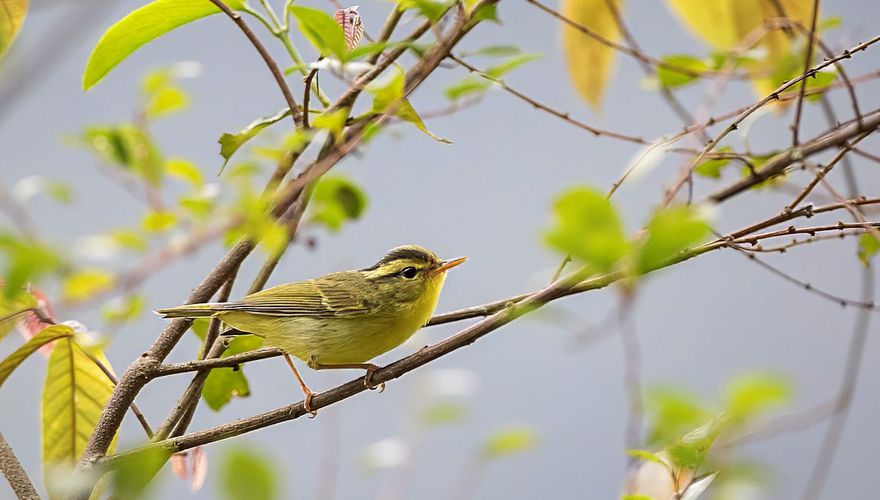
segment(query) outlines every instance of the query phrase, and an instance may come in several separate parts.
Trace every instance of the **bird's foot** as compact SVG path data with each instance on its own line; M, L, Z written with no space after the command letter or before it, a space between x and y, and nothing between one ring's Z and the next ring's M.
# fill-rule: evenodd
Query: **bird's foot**
M311 391L305 393L304 402L304 407L305 411L309 413L309 418L315 418L318 413L317 409L313 409L311 406L311 402L313 397L315 393Z
M385 389L385 383L383 382L379 383L378 385L373 383L372 378L375 371L379 369L379 367L375 365L371 365L366 368L366 373L364 379L364 383L368 390L374 390L378 389L381 394Z

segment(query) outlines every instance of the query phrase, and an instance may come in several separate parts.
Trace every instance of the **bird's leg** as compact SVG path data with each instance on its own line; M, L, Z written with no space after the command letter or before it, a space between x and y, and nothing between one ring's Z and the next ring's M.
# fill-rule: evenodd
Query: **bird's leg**
M373 373L381 367L371 363L332 364L321 364L316 362L314 358L312 358L309 363L310 367L316 370L343 369L362 369L366 371L364 382L365 385L368 389L373 390L378 388L380 392L384 391L386 383L382 382L377 385L372 382Z
M306 411L310 413L313 419L317 414L317 410L313 410L311 407L311 399L315 393L307 386L287 353L283 355L283 356L298 382L304 395L304 407Z

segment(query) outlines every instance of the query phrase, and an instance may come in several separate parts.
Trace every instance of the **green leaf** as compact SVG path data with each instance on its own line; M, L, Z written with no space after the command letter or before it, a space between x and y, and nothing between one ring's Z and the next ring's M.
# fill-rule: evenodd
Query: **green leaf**
M87 299L93 295L112 286L115 279L112 273L95 269L89 269L76 272L66 278L63 285L63 295L65 300L74 301L79 301Z
M628 252L629 246L623 231L623 227L616 210L605 195L591 187L571 188L558 197L554 205L555 226L546 235L547 242L556 249L581 260L601 271L609 270Z
M203 175L199 168L192 163L181 159L170 159L165 162L164 169L167 174L185 181L195 188L201 187L204 183Z
M106 76L111 70L135 51L149 42L179 27L199 19L221 12L215 5L207 1L177 0L155 0L129 14L109 28L99 41L89 58L83 77L83 89L88 90ZM241 9L243 5L242 0L225 0L226 5L235 10Z
M0 0L0 60L1 60L17 36L25 19L29 6L29 0Z
M639 250L638 254L636 271L640 274L654 270L668 263L672 260L680 257L681 253L696 244L702 242L709 233L709 226L692 206L683 206L665 209L657 213L649 223L647 227L647 237Z
M344 60L348 52L343 31L332 16L321 10L299 6L291 6L290 9L296 18L301 32L323 56L333 56L337 59Z
M657 500L653 497L648 495L640 494L625 494L621 496L621 500Z
M332 231L338 231L346 220L358 220L366 208L368 201L367 197L363 190L351 180L341 176L323 176L315 187L309 207L311 221L322 224Z
M527 63L540 58L541 56L537 54L519 54L497 65L488 68L485 72L489 77L497 79L502 77L511 71Z
M176 86L169 85L161 89L154 94L149 101L144 111L147 117L151 119L155 119L184 109L188 106L189 102L188 96L183 90Z
M694 169L694 173L703 177L716 178L720 178L723 168L729 164L730 160L729 158L718 158L714 159L710 159L702 162ZM728 146L724 146L724 147L717 149L716 152L721 153L731 153L733 149Z
M24 292L25 286L30 282L38 280L42 276L59 270L63 262L62 258L53 250L30 240L26 240L11 234L0 232L0 253L6 266L4 270L5 282L3 293L6 300L20 297Z
M466 416L466 410L463 405L448 401L433 404L424 410L422 416L422 420L427 426L432 427L448 424L458 423L464 420Z
M701 405L699 401L690 394L676 390L660 388L653 388L646 393L646 407L652 416L652 420L647 439L647 443L664 445L677 439L680 435L704 422L710 417L710 413Z
M82 455L104 407L107 403L113 390L113 385L106 375L71 338L67 337L58 340L49 360L42 398L42 431L44 476L48 477L50 471L76 464ZM109 368L110 364L101 352L93 351L93 355ZM112 453L113 443L107 452Z
M677 69L680 68L689 70L695 73L699 73L707 71L710 67L704 61L693 56L685 54L663 56L661 60L665 63ZM698 77L694 75L688 74L661 66L657 70L657 75L660 85L669 88L679 87L695 81Z
M32 337L25 343L0 362L0 387L17 367L28 357L44 345L63 338L73 337L74 333L71 327L64 325L54 325L44 329Z
M806 83L806 89L809 90L825 87L831 84L836 79L837 75L836 71L827 70L823 71L819 71L812 77L807 78ZM805 96L805 99L811 102L815 102L820 100L822 96L821 92L816 94Z
M817 25L817 29L820 31L825 31L829 30L836 29L842 26L842 19L838 16L832 16L821 20Z
M267 127L289 116L291 111L286 108L271 116L258 119L252 122L240 131L234 134L228 133L224 133L218 141L221 147L220 153L224 160L223 167L221 167L221 173L232 156L241 146L254 137Z
M731 420L737 423L744 423L761 415L769 409L783 404L789 401L791 394L791 390L789 382L778 375L756 373L741 376L731 382L727 390L727 407Z
M483 448L482 455L485 459L492 460L528 451L534 448L537 443L537 434L532 428L523 426L511 426L500 430L495 433L484 443Z
M262 453L250 448L237 447L228 450L224 455L220 464L220 473L221 483L218 489L225 500L250 500L254 499L269 500L280 498L279 494L278 473L274 460L269 459Z
M326 112L314 117L311 122L311 125L316 128L324 129L331 133L337 142L341 140L346 121L349 115L350 108L344 108L330 112Z
M473 51L461 52L461 57L481 56L490 57L504 57L513 56L518 54L522 51L517 46L509 45L496 45L484 47Z
M631 449L626 451L627 454L631 456L639 459L643 461L647 461L656 463L661 465L668 470L670 470L669 464L662 458L656 454L645 450L635 449Z
M859 236L859 245L858 256L863 265L868 266L870 262L870 259L880 251L880 241L874 233L867 232Z
M87 128L82 137L85 146L99 156L101 160L109 164L119 166L131 171L140 176L153 186L158 186L161 182L163 172L161 155L146 132L130 124L124 124L119 126L99 127L93 127Z
M722 414L717 416L709 422L690 432L665 449L673 463L677 466L695 470L704 463L713 443L728 424L728 417Z
M5 294L0 294L0 341L15 327L17 323L23 319L23 315L37 305L37 301L31 294L25 293L21 293L14 297L6 299ZM1 283L0 288L4 288Z
M113 498L132 499L149 498L149 493L155 484L153 479L172 455L171 449L156 448L146 450L120 463L113 472L112 480Z
M443 16L448 9L451 2L435 0L398 0L398 4L401 10L407 10L411 9L416 10L424 17L433 23L437 23Z
M250 395L249 384L240 366L236 368L218 368L211 370L205 382L202 397L211 409L218 411L230 402L233 397L246 397ZM222 357L226 357L257 349L262 346L262 339L251 335L235 337L232 341Z
M366 88L374 97L372 111L376 113L388 113L413 124L422 131L439 142L451 143L447 140L439 137L429 131L420 117L404 95L405 77L403 71L398 69L394 74L384 82L377 82Z
M478 79L471 76L466 76L461 81L446 88L444 91L445 96L452 101L460 100L461 98L476 94L482 94L492 86L492 82L483 78Z
M116 303L111 303L104 307L101 312L103 319L109 323L118 323L130 321L135 319L142 314L145 308L146 299L141 295L137 294L127 296L123 301Z

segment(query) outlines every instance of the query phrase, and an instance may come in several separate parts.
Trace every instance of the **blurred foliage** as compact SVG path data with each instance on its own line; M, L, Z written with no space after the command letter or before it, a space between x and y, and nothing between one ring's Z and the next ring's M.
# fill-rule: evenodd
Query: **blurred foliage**
M321 55L327 57L332 56L339 60L344 60L348 52L344 32L331 15L322 10L300 6L291 6L290 10L296 18L300 31Z
M269 126L278 122L290 115L289 109L285 109L271 116L258 119L253 121L237 133L224 133L218 141L221 146L220 153L224 160L223 166L224 168L232 156L239 148L262 131Z
M458 101L466 97L479 97L494 86L495 81L500 79L513 70L540 57L536 54L520 54L518 48L511 46L493 46L473 52L472 54L488 56L511 56L500 63L487 68L480 77L466 76L461 80L445 89L444 93L447 98L453 102Z
M2 60L5 54L16 38L25 19L29 6L29 0L0 0L0 60Z
M11 298L7 298L4 289L4 293L0 294L0 340L2 340L15 326L25 312L37 304L35 299L30 293L21 293ZM4 288L0 282L0 289Z
M483 445L481 456L487 460L492 460L529 451L537 445L537 433L533 428L520 425L510 426L500 429L491 435Z
M717 179L720 178L723 170L731 161L729 158L714 158L703 161L694 168L694 173L700 176ZM719 153L723 154L728 153L732 153L732 148L728 146L716 148L715 153Z
M358 220L366 209L368 201L367 196L359 186L347 178L339 175L325 175L318 182L313 191L308 210L310 215L309 220L323 225L332 231L339 231L346 221Z
M3 263L4 284L3 289L3 299L7 301L15 299L25 293L25 288L28 283L36 281L46 275L60 271L64 265L62 257L54 250L36 241L9 233L0 232L0 259Z
M171 451L161 448L146 450L123 462L112 472L112 491L115 498L136 500L143 498L150 498L150 493L156 486L154 478L171 456Z
M698 77L697 75L708 70L710 66L704 61L691 55L685 54L678 54L665 56L660 59L669 66L662 66L657 68L657 77L660 85L669 88L679 87L696 81ZM688 70L696 74L689 74L676 70L680 68Z
M455 402L449 401L441 401L429 405L422 413L421 419L424 424L430 427L459 423L465 420L467 413L465 406Z
M230 448L225 451L219 466L219 473L220 483L217 489L225 500L250 500L254 499L269 500L280 498L279 476L275 462L258 450L239 446Z
M569 75L576 90L594 110L599 108L610 78L616 53L614 49L585 34L567 23L562 23L563 45ZM608 40L617 41L620 36L620 30L614 14L609 5L609 0L563 0L560 10L564 16L585 27ZM610 0L619 13L624 5L623 0Z
M657 211L649 221L643 234L630 241L625 236L622 223L616 209L604 194L590 187L570 188L558 196L554 206L555 225L545 234L548 244L559 251L584 262L594 271L608 272L624 261L635 274L642 274L667 264L678 258L686 251L704 240L709 233L709 227L698 210L692 206L671 207Z
M869 266L870 259L880 251L880 241L876 233L871 232L860 235L859 240L858 258L865 266Z

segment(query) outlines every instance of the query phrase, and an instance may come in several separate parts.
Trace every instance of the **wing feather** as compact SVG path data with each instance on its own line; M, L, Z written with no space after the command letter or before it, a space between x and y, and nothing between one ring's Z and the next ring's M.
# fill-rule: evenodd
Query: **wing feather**
M221 311L243 311L255 314L276 316L328 318L359 315L368 312L371 307L368 299L364 296L362 288L353 286L350 280L342 280L339 276L329 275L323 278L281 285L245 297L240 301L219 305L216 310Z

